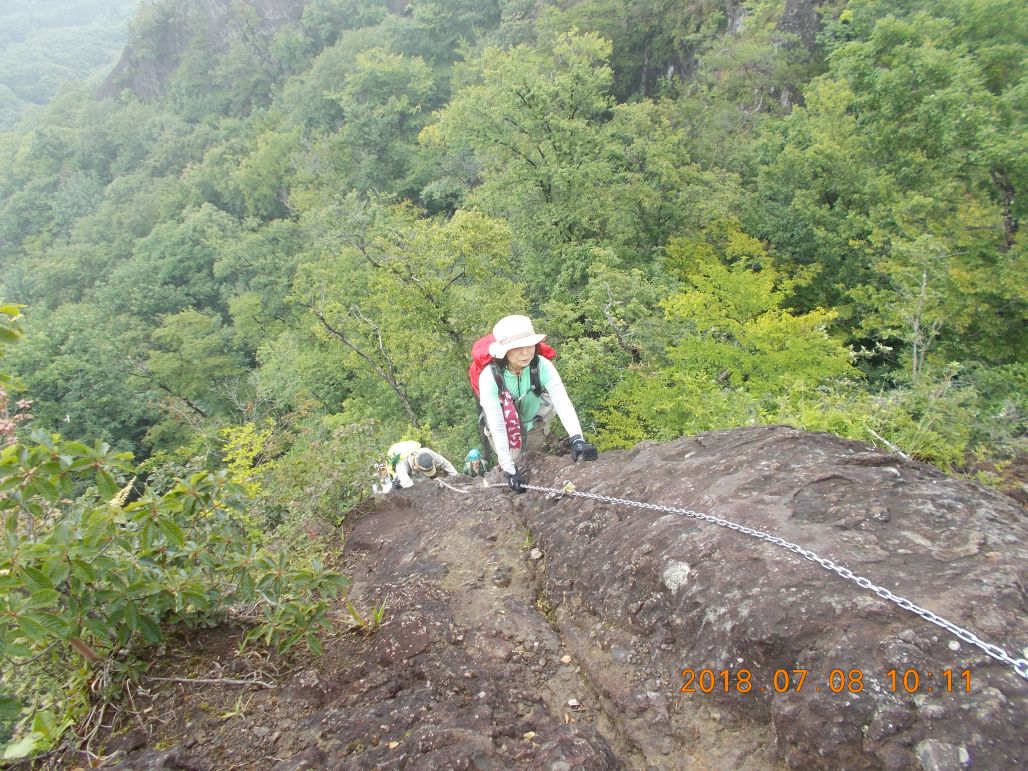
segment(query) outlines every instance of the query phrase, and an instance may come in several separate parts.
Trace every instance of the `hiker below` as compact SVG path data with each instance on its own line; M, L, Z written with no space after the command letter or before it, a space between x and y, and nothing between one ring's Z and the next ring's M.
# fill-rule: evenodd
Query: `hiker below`
M502 318L493 328L493 342L487 347L493 363L483 368L478 381L480 400L487 431L487 438L497 456L497 464L502 470L510 487L516 492L523 493L526 480L516 465L526 454L538 450L549 431L549 423L556 413L569 436L573 460L597 460L597 449L584 440L578 416L555 366L548 359L556 354L549 346L545 346L547 356L540 356L540 345L546 336L536 333L530 318L518 314ZM532 385L532 368L537 368L539 391Z
M415 442L393 444L389 451L390 461L394 469L394 484L402 488L410 488L417 482L435 478L441 475L456 476L457 472L454 466L442 455Z
M482 452L477 448L470 450L465 459L465 463L462 469L461 473L467 476L474 477L481 477L486 475L491 468L489 463L482 456Z
M388 463L376 463L374 468L375 472L375 481L372 485L372 491L376 494L382 494L390 492L395 487L395 481Z

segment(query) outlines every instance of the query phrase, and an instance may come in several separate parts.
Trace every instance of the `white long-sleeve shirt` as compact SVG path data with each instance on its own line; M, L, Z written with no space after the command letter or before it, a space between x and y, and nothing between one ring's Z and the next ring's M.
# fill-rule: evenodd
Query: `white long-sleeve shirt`
M513 474L516 470L507 440L506 427L497 385L491 366L486 366L479 375L479 387L480 401L497 456L497 465L508 473ZM539 377L544 391L548 393L556 413L569 436L581 435L582 431L577 414L560 376L555 367L547 358L539 357ZM530 369L527 365L517 377L504 366L503 371L504 382L514 399L525 432L531 429L541 404L541 398L532 393Z
M396 478L401 488L410 488L415 484L414 477L429 478L413 469L410 455L397 463L396 470ZM458 473L455 468L444 456L430 449L422 447L413 453L415 456L425 452L431 455L435 463L436 468L442 470L447 475L455 477Z

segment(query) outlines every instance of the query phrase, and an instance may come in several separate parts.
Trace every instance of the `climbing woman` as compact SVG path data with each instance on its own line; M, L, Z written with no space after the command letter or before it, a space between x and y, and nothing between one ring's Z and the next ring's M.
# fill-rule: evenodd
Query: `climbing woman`
M547 357L540 355L540 345L546 336L536 333L530 318L520 315L510 315L498 321L493 328L493 341L487 349L492 358L492 364L482 369L478 382L481 406L484 415L488 439L497 457L497 462L512 490L518 493L524 492L526 480L517 464L528 454L539 449L554 414L558 416L569 437L573 460L597 460L597 448L584 440L578 416L555 367ZM555 355L549 347L545 346L550 356Z

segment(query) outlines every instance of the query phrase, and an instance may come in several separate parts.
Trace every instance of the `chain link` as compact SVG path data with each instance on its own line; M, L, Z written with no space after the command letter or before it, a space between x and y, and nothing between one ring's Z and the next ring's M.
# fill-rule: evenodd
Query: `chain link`
M525 484L525 489L560 496L570 496L600 501L607 503L676 514L703 521L743 533L787 549L864 588L935 625L948 631L961 640L978 647L988 655L1012 667L1015 673L1028 681L1028 659L1011 657L1004 648L984 641L972 632L963 628L863 577L855 574L850 570L799 545L763 531L750 528L716 516L682 508L671 507L590 493L576 491L569 486L561 489Z

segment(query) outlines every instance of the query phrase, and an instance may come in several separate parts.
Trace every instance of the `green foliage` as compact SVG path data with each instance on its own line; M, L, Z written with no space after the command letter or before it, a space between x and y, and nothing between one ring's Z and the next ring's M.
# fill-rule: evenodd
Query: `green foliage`
M223 455L226 470L231 481L240 486L249 499L256 498L261 492L260 484L256 480L254 472L255 465L259 465L259 458L265 450L274 429L273 421L266 419L260 427L251 422L239 426L222 429L220 433L225 439Z
M724 389L715 381L701 373L687 373L670 368L629 372L611 393L601 409L594 414L598 425L597 446L602 449L629 447L645 439L665 441L700 431L756 423L757 406L753 397L740 389Z
M722 32L727 21L723 4L707 0L686 4L665 0L639 0L631 4L613 0L587 0L573 3L540 3L541 16L538 26L543 35L555 35L573 27L599 35L613 42L611 63L614 70L613 91L620 101L626 101L638 94L652 95L658 90L660 82L671 73L680 73L702 40Z
M223 114L244 115L267 105L274 81L286 67L271 52L285 53L289 47L276 47L274 25L267 24L258 9L248 3L229 3L222 6L209 7L188 3L158 3L141 7L131 30L130 43L136 56L145 61L174 62L163 79L149 87L163 93L174 110L192 122ZM218 34L210 34L212 21L218 28Z
M287 132L268 130L258 136L250 153L240 161L239 165L231 174L231 180L242 198L246 216L267 219L282 217L287 213L286 202L289 186L289 180L295 170L293 166L293 154L298 144L298 134L292 131Z
M341 31L375 26L384 20L388 10L384 0L312 0L305 4L302 20L304 30L318 48L326 48L335 42Z
M4 522L4 540L0 552L0 585L4 589L0 625L0 654L10 667L29 660L47 668L66 671L64 682L72 695L83 694L91 678L88 666L79 666L80 655L89 663L137 652L164 639L163 625L182 623L203 625L217 622L234 605L257 603L263 613L251 635L284 650L302 641L318 650L317 633L324 627L329 598L345 585L345 579L314 562L310 567L296 567L284 556L263 552L240 532L240 515L245 499L224 473L202 472L176 482L164 493L146 487L135 501L128 502L136 479L124 483L132 468L128 456L98 442L93 447L36 431L28 442L11 444L0 453L0 509ZM54 718L44 702L32 702L32 694L20 694L37 722L50 714L61 726L50 731L52 741L69 725L77 704L71 699L67 711ZM40 748L42 736L20 747ZM34 726L24 741L41 732Z
M388 433L374 420L357 420L340 415L324 419L308 418L289 423L266 420L259 426L247 424L223 430L227 443L224 451L230 477L252 492L251 504L242 520L252 533L305 552L316 553L336 548L334 537L346 514L368 496L373 464L381 448L390 441Z
M212 272L221 243L235 237L239 231L239 225L232 217L213 206L205 204L199 208L185 213L180 221L171 221L158 225L145 237L137 241L131 259L113 270L98 297L100 302L118 307L144 319L153 319L163 314L178 312L190 306L221 310L220 295Z
M136 0L60 0L43 3L26 0L11 0L0 9L0 131L12 130L29 106L43 104L53 97L63 82L83 80L102 73L116 61L126 38L128 23L137 5Z
M857 0L821 6L819 44L784 33L818 20L780 0L744 3L421 0L396 13L385 0L310 0L299 20L272 22L250 3L227 3L212 18L199 4L144 3L131 33L147 95L98 100L90 84L69 84L0 143L0 295L27 305L29 340L8 361L31 391L31 413L9 397L7 410L45 430L102 440L179 466L181 476L215 466L226 449L238 478L258 486L251 519L286 542L318 520L335 524L362 496L367 456L409 431L454 454L474 440L474 411L464 377L469 344L508 312L527 312L561 349L561 371L588 433L599 427L608 446L716 426L775 420L886 443L945 466L993 468L1025 450L1019 363L1025 359L1026 261L1025 16L1013 0ZM247 471L246 456L262 442L226 447L219 430L240 431L274 425ZM0 46L33 33L21 0L0 28ZM39 23L84 21L93 1L58 19L52 2L32 10ZM309 475L325 455L340 460L330 491Z
M610 52L609 43L594 35L567 34L558 38L551 53L520 46L508 52L488 48L476 64L482 75L482 83L464 87L443 111L439 125L423 136L427 142L442 142L457 153L471 151L482 166L483 182L475 191L473 201L494 215L506 215L525 239L540 283L552 283L562 262L545 259L547 250L592 235L597 228L593 203L597 192L611 176L605 159L596 152L600 133L596 129L614 103L609 94L611 71L606 62Z
M418 426L425 422L438 426L467 420L472 409L466 383L454 375L465 368L470 347L509 307L523 305L519 286L510 278L509 230L504 222L473 212L459 212L447 221L419 219L411 208L391 208L362 203L352 196L333 211L335 223L344 234L341 252L301 267L293 291L294 302L307 309L319 337L342 352L344 365L355 375L354 388L383 416Z
M382 48L376 48L357 54L352 72L348 73L336 97L343 112L344 123L339 139L351 150L351 166L350 181L352 188L362 192L374 190L403 190L413 163L414 140L423 125L423 106L432 94L434 87L431 70L421 59L394 54ZM387 179L400 183L399 187L382 185Z
M648 273L638 269L627 270L611 266L615 256L597 251L589 268L588 281L577 304L570 306L556 299L544 304L538 324L559 347L561 373L581 418L600 407L633 364L650 360L663 352L658 331L664 322L659 304L671 286L665 271L654 269Z
M835 43L828 59L830 70L806 90L807 106L766 130L758 179L764 201L749 217L753 231L767 236L783 259L798 265L819 265L823 275L797 296L802 307L857 300L850 314L889 314L893 305L907 321L883 318L863 330L873 335L889 335L900 327L910 355L898 364L916 370L924 354L924 323L931 330L932 341L950 359L979 358L1000 362L1023 356L1023 335L1016 329L1025 315L1024 246L1016 224L1024 215L1016 194L1028 181L1025 172L1024 114L1009 111L1021 89L1018 71L1004 68L1002 78L988 68L1010 48L985 56L972 41L980 34L966 26L973 19L1006 17L1015 29L1024 24L1007 3L986 2L941 8L913 2L906 13L886 16L878 2L851 3L832 31L845 40ZM1002 33L1003 46L1015 45ZM917 330L914 316L924 322Z
M0 355L4 352L7 347L17 342L23 337L18 323L21 318L21 308L25 306L9 303L0 304Z
M342 121L342 109L335 97L343 80L354 70L357 54L376 48L390 50L392 39L383 26L344 30L330 46L319 52L306 70L286 82L282 87L281 106L294 123L307 129L315 129L322 132L330 132L338 128Z
M729 223L722 233L711 230L704 242L675 241L669 248L669 263L682 273L687 290L668 297L662 302L667 318L683 331L683 336L668 347L668 361L685 371L702 372L727 384L744 387L756 396L777 392L795 382L812 382L855 375L848 349L825 333L834 315L820 309L799 315L782 308L792 282L782 279L760 243Z
M633 266L650 267L669 236L703 227L708 221L726 216L738 202L737 182L732 175L702 170L693 163L672 103L663 101L616 105L611 97L610 44L601 38L572 31L554 39L551 50L519 46L510 51L487 49L476 63L482 81L462 88L440 114L440 122L421 133L425 144L446 150L451 166L476 164L481 183L468 195L466 202L511 222L519 252L524 253L524 278L540 304L548 298L571 302L585 285L592 255L613 252L617 261Z
M138 331L121 319L112 319L94 306L66 304L47 317L27 309L28 340L8 353L4 364L22 379L32 396L37 426L53 431L63 430L89 436L116 436L121 449L136 449L153 414L149 406L145 386L134 376L132 346Z
M348 612L353 620L353 628L361 630L365 635L369 635L376 631L383 623L385 619L386 603L384 599L379 607L372 607L370 612L366 616L361 614L348 599L345 604Z
M230 387L233 381L240 379L244 373L241 358L231 350L228 331L218 316L188 309L166 317L151 336L153 346L145 366L149 376L159 388L170 395L185 400L197 411L205 415L219 402L223 402L231 397Z
M0 448L14 442L17 425L30 419L31 415L26 411L32 406L29 401L20 401L11 406L12 393L22 390L24 386L16 379L0 370ZM19 322L21 317L20 310L21 306L13 304L0 304L0 356L2 356L6 348L21 339L22 334Z
M634 369L614 390L598 415L602 446L622 446L644 438L666 439L695 431L739 425L774 418L774 398L804 383L814 386L856 376L848 349L825 332L833 314L819 310L797 315L782 307L791 282L783 280L760 243L729 222L709 231L705 240L676 240L668 247L668 266L682 277L683 290L666 296L661 303L668 323L664 330L665 346L663 361Z

